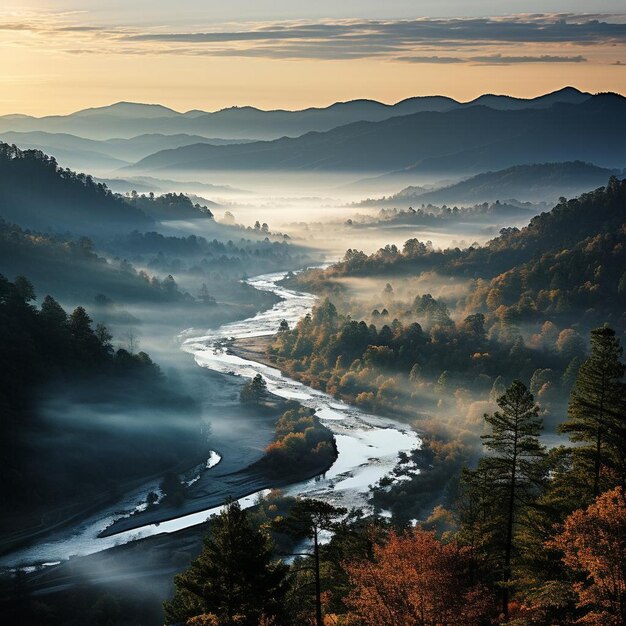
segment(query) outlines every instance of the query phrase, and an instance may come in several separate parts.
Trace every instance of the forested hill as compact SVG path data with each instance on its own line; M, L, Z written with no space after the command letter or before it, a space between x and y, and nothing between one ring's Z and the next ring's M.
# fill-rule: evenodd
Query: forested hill
M617 231L626 221L626 181L611 177L606 186L569 200L563 199L550 211L534 217L527 227L502 229L500 235L483 246L461 250L457 248L440 251L427 244L414 239L408 240L401 251L392 244L368 256L358 250L348 250L343 260L325 271L328 276L345 274L366 275L408 273L430 270L470 277L491 277L543 254L572 247L587 238Z
M2 409L0 428L4 450L0 463L0 470L6 478L0 487L0 496L7 507L2 522L0 551L12 540L6 528L16 535L31 524L37 530L78 512L90 502L106 500L135 480L176 467L184 459L191 465L204 444L196 408L192 400L173 390L159 369L145 352L134 354L125 349L114 349L111 335L103 325L94 323L84 308L78 307L69 314L50 296L43 297L39 308L34 304L36 294L31 283L21 275L12 283L0 274L0 405ZM124 436L120 436L120 415L124 421Z
M0 273L7 276L28 275L38 289L54 293L60 298L74 302L93 302L95 297L103 294L117 302L152 304L156 306L163 303L189 301L190 296L179 290L173 278L168 276L162 280L143 271L138 271L124 258L108 260L95 251L91 239L84 237L74 239L70 237L50 234L24 229L0 219ZM142 236L138 233L134 233L138 239Z
M548 320L559 325L574 325L588 329L608 321L620 332L626 331L626 255L626 181L612 177L606 186L571 200L563 199L550 211L534 217L526 228L504 228L498 237L477 248L436 250L431 244L414 239L406 241L402 250L391 244L368 256L357 250L348 250L341 262L323 271L315 270L299 276L298 280L313 289L322 289L336 278L346 276L389 277L416 276L423 272L474 279L464 297L455 304L467 314L485 313L489 324L534 323Z
M160 196L156 196L152 193L139 195L134 192L127 198L127 202L137 209L156 220L188 219L205 218L212 218L213 215L209 208L198 203L193 203L189 197L181 193L167 193Z
M0 143L0 217L21 226L56 232L71 231L82 234L106 233L121 229L146 228L153 223L152 219L113 194L104 184L95 182L90 176L59 167L55 159L35 150L22 150L4 143Z

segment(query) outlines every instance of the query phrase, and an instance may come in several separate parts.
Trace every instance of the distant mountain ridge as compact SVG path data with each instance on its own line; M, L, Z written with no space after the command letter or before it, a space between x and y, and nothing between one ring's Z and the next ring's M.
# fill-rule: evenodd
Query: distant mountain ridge
M418 173L448 175L471 174L523 164L579 160L610 168L623 167L626 162L626 98L616 94L599 94L576 104L556 102L547 108L493 109L482 105L458 108L444 112L422 112L392 118L379 122L356 122L325 132L311 132L297 138L288 138L238 145L216 146L197 144L154 154L130 167L129 171L148 172L175 170L219 171L224 170L293 171L392 172L408 176Z
M358 206L407 206L411 204L467 204L489 202L513 198L523 201L540 201L556 199L560 196L576 196L586 190L604 185L609 177L621 172L580 161L557 163L545 163L515 166L501 170L482 173L455 184L431 191L427 191L420 187L408 187L391 196L363 201Z
M45 116L40 118L15 114L0 116L0 132L22 132L43 131L53 133L67 133L90 139L128 138L147 133L188 134L227 139L273 139L285 136L296 137L311 131L324 131L357 121L381 121L393 117L428 111L447 111L481 105L502 110L526 108L544 108L556 103L582 103L592 95L570 87L534 98L524 99L487 94L465 104L446 96L424 96L408 98L392 105L366 99L335 103L325 107L296 110L263 110L249 106L227 108L213 112L193 110L182 113L161 105L120 102L108 106L85 109L68 115Z
M245 142L246 140L228 140L184 134L168 135L160 133L145 134L127 138L114 138L103 140L88 139L66 133L52 133L44 131L34 131L20 132L10 131L0 132L0 141L16 145L22 149L36 149L52 155L64 166L82 170L108 170L112 171L133 163L142 158L159 151L197 143L208 143L216 145Z

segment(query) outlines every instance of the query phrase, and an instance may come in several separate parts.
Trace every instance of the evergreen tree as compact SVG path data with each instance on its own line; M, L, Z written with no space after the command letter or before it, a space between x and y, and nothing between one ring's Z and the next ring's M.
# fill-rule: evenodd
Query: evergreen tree
M337 508L325 502L312 499L297 500L291 511L289 516L278 521L273 525L277 531L288 534L299 539L309 538L313 541L313 566L315 593L315 625L320 626L324 624L322 612L320 555L320 535L322 531L332 531L336 528L338 518L346 514L347 510L343 508Z
M172 600L165 602L164 607L167 623L183 623L192 617L205 614L214 614L223 626L257 626L262 617L271 618L279 614L286 589L285 579L288 568L281 562L272 562L272 549L267 537L251 526L246 512L235 502L230 502L212 522L210 535L206 537L202 552L186 571L175 577L175 592Z
M491 415L485 415L485 420L491 428L491 433L483 436L484 445L492 454L482 459L479 465L488 467L491 473L493 482L487 488L499 492L501 500L501 513L504 529L502 552L503 614L508 617L509 588L511 577L511 565L515 546L514 536L521 509L526 506L532 498L532 493L540 478L544 451L539 441L542 423L538 415L538 408L531 393L522 382L516 380L497 401L500 410Z
M43 319L51 326L58 328L63 327L67 324L68 318L67 314L54 298L48 295L44 299L44 300L41 306L41 311L40 313Z
M409 378L412 382L417 383L421 381L422 375L422 368L419 363L415 363L412 367L409 374Z
M25 302L29 302L36 299L35 291L32 284L26 277L22 276L17 276L14 282L15 287L20 296L22 297Z
M460 492L456 507L460 523L458 538L466 546L470 548L474 557L475 565L471 571L473 582L496 582L501 561L500 546L504 543L501 499L498 490L493 488L498 477L494 467L482 461L475 470L463 468L460 479ZM482 567L479 572L476 563L481 563Z
M619 483L623 485L626 479L625 471L626 443L626 414L624 400L626 387L622 381L626 368L621 362L622 348L614 330L605 326L591 331L591 356L584 361L579 370L569 404L567 421L559 427L561 432L568 433L572 441L586 444L575 450L590 465L591 483L587 496L589 501L603 490L602 479L607 470L617 471Z

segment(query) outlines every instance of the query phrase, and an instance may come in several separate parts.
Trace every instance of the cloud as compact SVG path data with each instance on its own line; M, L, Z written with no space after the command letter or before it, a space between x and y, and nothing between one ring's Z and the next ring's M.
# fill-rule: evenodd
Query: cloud
M588 62L586 58L580 55L574 56L556 56L552 55L530 56L505 56L498 54L486 56L475 56L468 59L468 61L481 64L512 64L535 63L581 63Z
M522 46L579 45L583 46L626 44L626 25L621 16L603 16L541 15L521 15L498 18L389 20L345 20L308 23L297 22L250 25L246 28L207 32L155 32L131 33L121 36L125 43L164 45L172 52L226 56L322 59L389 58L406 62L447 64L467 62L478 63L579 63L587 60L579 55L562 56L557 54L523 54L504 56L485 54L465 58L454 54L447 56L431 53L435 50L463 50L472 47L502 46L507 44Z
M452 64L456 63L493 64L538 63L582 63L588 59L578 54L560 55L561 46L584 46L587 51L593 46L626 46L626 15L527 14L503 17L395 20L365 20L359 19L253 23L238 26L222 25L222 30L174 31L123 26L95 27L88 24L43 19L30 25L18 23L0 25L0 29L19 31L26 28L42 35L54 35L55 44L73 52L165 54L271 58L276 59L309 59L334 60L375 58L415 63ZM512 50L509 55L493 54L504 46Z
M505 18L388 20L343 20L335 22L297 23L276 24L237 31L195 32L158 32L130 34L124 38L128 41L175 42L182 43L233 43L245 41L279 41L294 40L318 45L329 42L345 41L349 43L375 43L383 41L388 45L398 47L419 43L437 45L441 42L504 43L591 43L626 42L626 23L589 19L581 21L580 17L568 15L542 15L538 16L513 16Z
M447 64L463 63L467 60L459 57L426 56L404 56L399 58L396 60L414 63L424 63Z

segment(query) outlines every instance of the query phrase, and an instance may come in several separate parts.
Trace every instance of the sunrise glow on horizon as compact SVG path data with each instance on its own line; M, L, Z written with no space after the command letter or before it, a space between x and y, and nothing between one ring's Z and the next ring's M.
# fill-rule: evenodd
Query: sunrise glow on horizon
M190 109L215 110L233 105L291 109L328 105L332 102L366 98L392 103L412 96L442 94L465 102L485 93L503 93L519 97L532 97L570 85L587 92L626 90L626 16L618 11L620 3L608 1L594 3L595 14L583 13L585 3L560 1L550 2L551 13L530 13L528 9L541 7L541 3L499 2L499 15L492 15L486 2L415 3L398 0L380 5L370 2L347 2L336 8L326 1L304 8L295 3L234 1L224 8L223 3L178 2L175 9L165 2L133 2L131 8L119 2L17 2L10 0L0 12L1 114L18 113L37 115L61 114L120 101L159 103L183 112Z

